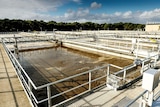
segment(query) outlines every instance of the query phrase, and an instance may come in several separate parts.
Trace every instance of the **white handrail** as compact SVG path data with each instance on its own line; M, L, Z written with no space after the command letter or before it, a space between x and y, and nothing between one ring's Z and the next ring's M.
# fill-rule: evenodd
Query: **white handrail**
M91 70L89 70L85 72L80 73L66 78L59 80L58 80L54 82L49 83L44 85L38 86L35 85L28 75L20 64L9 49L6 46L5 42L2 40L3 45L7 53L10 57L12 61L15 65L15 67L16 65L18 70L19 68L21 73L22 72L30 83L31 83L32 87L36 90L37 90L49 87L58 83L63 82L67 80L72 79L76 77L82 76L83 75L88 74L101 69L106 69L106 74L107 74L107 70L108 66L111 67L111 66L117 68L121 70L119 71L124 71L123 68L112 64L105 65ZM55 95L53 95L48 98L46 98L42 100L38 101L33 92L31 91L33 90L29 90L29 86L28 86L27 82L23 76L24 75L18 74L20 77L23 82L24 80L25 85L27 86L27 90L32 92L29 92L33 98L36 104L42 103L46 101L50 100L65 93L69 92L78 88L85 85L90 84L93 82L101 79L107 77L107 75L105 75L100 77L93 80L90 81L92 82L87 82L77 86L68 90ZM128 66L124 68L126 69L125 70L131 69L131 68L135 66ZM144 62L148 60L149 58L147 58L142 61L143 62ZM154 57L157 57L157 55L153 55L155 56L151 56L150 58ZM90 90L88 89L86 92L87 92ZM47 92L48 94L48 91Z

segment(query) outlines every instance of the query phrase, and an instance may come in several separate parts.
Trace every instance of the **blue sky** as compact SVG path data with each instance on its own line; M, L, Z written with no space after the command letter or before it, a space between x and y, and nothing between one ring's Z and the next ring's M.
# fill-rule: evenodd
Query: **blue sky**
M156 22L160 22L160 0L0 0L0 18L2 19L6 18L13 19L36 20L40 20L49 21L53 20L59 22L85 22L89 21L99 23L106 23L127 22L137 23Z

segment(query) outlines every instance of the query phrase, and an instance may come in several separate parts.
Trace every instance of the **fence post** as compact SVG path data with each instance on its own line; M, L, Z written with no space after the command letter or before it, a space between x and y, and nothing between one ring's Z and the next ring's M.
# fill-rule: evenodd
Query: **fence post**
M89 72L89 91L91 91L91 72Z
M29 92L29 96L31 100L32 98L31 94L32 90L32 86L29 80L28 80Z
M110 71L109 67L110 69L110 64L108 64L107 69L107 74L106 81L106 85L107 85L109 78Z
M51 107L51 91L50 86L47 86L47 90L48 102L48 107Z
M109 66L110 68L110 64L108 64L107 69L107 76L109 76L110 71Z
M143 74L144 68L144 62L143 60L141 70L141 74Z
M123 82L125 80L126 76L126 68L124 68L123 78Z

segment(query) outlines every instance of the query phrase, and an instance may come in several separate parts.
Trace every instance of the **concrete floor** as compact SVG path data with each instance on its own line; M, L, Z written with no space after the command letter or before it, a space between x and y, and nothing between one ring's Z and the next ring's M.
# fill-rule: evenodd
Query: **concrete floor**
M138 84L131 88L122 90L120 91L116 91L112 90L107 87L104 88L86 97L83 97L77 101L67 107L125 107L125 105L126 105L135 98L141 93L144 91L141 87L141 82L138 83ZM136 102L135 106L131 106L133 107L137 107L137 103Z
M31 105L21 85L17 76L14 68L2 45L1 43L0 46L0 107L31 107Z
M4 51L1 44L0 45L0 107L29 107L31 106L23 90L15 73L15 71L8 57ZM112 107L124 107L127 103L135 98L144 91L141 86L141 82L140 82L128 89L119 91L115 91L111 90L108 88L107 87L90 95L86 97L83 97L76 102L72 103L74 104L69 105L69 107ZM156 89L160 90L160 86ZM138 105L134 106L137 107L137 106Z
M68 107L126 107L127 104L131 101L132 101L146 90L142 88L142 80L140 80L140 81L128 88L123 90L117 91L112 90L107 87L104 88L89 95L81 98L69 105ZM141 99L140 97L136 102L131 105L130 107L137 107L139 106ZM159 107L160 105L159 106L160 96L155 102L154 100L153 107ZM154 95L156 95L160 90L160 84L159 84L154 91ZM157 64L157 66L160 66L160 61L158 61Z
M133 100L141 94L141 93L145 91L142 87L142 83L141 81L139 82L133 86L127 89L119 91L115 91L110 89L107 87L104 88L88 96L84 97L83 97L77 101L69 105L68 107L126 107L126 106L129 102ZM133 104L129 107L138 107L140 102L140 99L138 100ZM160 89L160 85L155 89L155 93L157 93ZM160 106L155 106L158 107Z

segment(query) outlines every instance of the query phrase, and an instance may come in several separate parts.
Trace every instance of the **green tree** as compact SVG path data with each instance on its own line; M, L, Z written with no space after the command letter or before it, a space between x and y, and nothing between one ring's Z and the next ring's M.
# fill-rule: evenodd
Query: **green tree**
M104 30L109 30L109 25L105 23L104 28Z
M108 30L106 29L113 30L117 29L120 30L135 30L144 29L145 25L143 24L124 23L121 22L117 23L112 23L114 24L108 23L110 24L104 23L100 24L91 22L86 22L82 23L76 22L71 23L59 22L51 21L45 22L42 20L39 21L35 20L25 20L15 19L11 20L7 19L0 19L0 32L17 31L36 31L45 30L52 31L53 29L62 30L75 30L79 29L88 30L94 30L103 29Z

